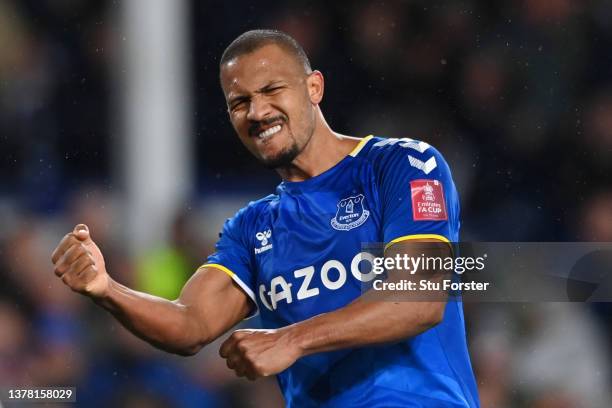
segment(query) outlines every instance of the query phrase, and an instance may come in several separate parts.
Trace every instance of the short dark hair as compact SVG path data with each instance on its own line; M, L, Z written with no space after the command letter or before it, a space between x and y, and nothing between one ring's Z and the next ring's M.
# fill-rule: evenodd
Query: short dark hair
M221 57L219 65L220 69L225 64L236 57L256 51L266 45L274 44L291 53L304 67L305 73L310 74L312 70L309 59L301 45L293 38L282 31L270 29L257 29L245 32L239 36L226 48Z

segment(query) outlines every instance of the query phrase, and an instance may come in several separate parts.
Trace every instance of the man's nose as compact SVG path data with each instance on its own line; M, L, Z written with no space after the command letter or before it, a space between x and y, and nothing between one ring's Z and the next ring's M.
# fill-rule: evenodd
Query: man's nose
M250 102L249 109L247 115L247 119L251 121L260 121L267 117L271 116L271 108L270 104L266 101L264 97L258 95L252 98Z

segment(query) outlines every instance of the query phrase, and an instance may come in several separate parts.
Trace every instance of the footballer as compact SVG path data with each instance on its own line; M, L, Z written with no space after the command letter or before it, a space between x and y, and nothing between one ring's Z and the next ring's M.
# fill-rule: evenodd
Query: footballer
M265 166L277 171L282 181L273 194L248 204L225 223L215 250L184 286L178 299L170 301L132 290L112 279L105 268L104 258L85 225L79 224L63 238L52 255L55 273L70 289L88 296L115 316L125 327L150 344L173 353L191 356L246 318L259 312L263 329L235 330L220 348L220 354L237 375L251 380L276 374L287 407L480 407L467 346L462 303L456 300L404 301L364 300L363 287L375 277L367 262L372 256L362 250L362 243L384 242L386 257L409 254L414 243L440 243L450 255L450 243L459 241L459 201L449 168L441 154L427 143L410 139L358 138L338 134L328 126L320 108L324 93L324 78L320 71L313 70L301 46L286 34L273 30L252 30L241 35L228 46L220 60L220 79L231 123L244 146Z

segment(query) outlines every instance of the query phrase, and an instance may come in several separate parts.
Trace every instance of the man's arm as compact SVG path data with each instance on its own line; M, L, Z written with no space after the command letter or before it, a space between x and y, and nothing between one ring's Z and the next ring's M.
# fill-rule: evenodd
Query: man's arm
M396 342L419 334L433 327L442 320L446 303L444 291L432 291L425 294L417 293L412 301L407 295L401 301L385 300L384 295L369 300L367 295L363 295L344 307L277 330L238 330L221 346L220 355L227 359L227 365L236 371L237 375L253 379L278 373L293 364L298 358L315 353L376 344ZM418 256L424 254L431 257L451 255L450 246L440 241L429 240L397 243L384 252L386 257L395 257L396 254ZM428 275L428 281L440 282L445 274L439 272ZM408 274L401 272L392 276L392 280L407 278ZM424 277L418 273L413 276Z
M211 342L247 316L250 307L249 300L245 293L237 287L229 276L216 268L200 268L184 286L178 299L171 301L133 290L112 280L107 273L103 257L98 247L91 239L87 227L81 223L75 227L74 231L64 237L52 255L55 273L71 289L90 297L98 304L110 312L128 329L140 338L161 349L181 355L192 355Z

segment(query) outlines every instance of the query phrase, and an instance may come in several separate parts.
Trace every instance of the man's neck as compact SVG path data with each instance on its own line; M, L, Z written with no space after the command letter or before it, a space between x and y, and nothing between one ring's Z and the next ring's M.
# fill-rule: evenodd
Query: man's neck
M290 166L276 169L279 174L284 181L296 182L303 181L316 176L328 170L334 166L347 156L356 146L361 139L358 138L342 135L332 131L322 116L320 116L314 133L310 140L303 150L293 161Z

